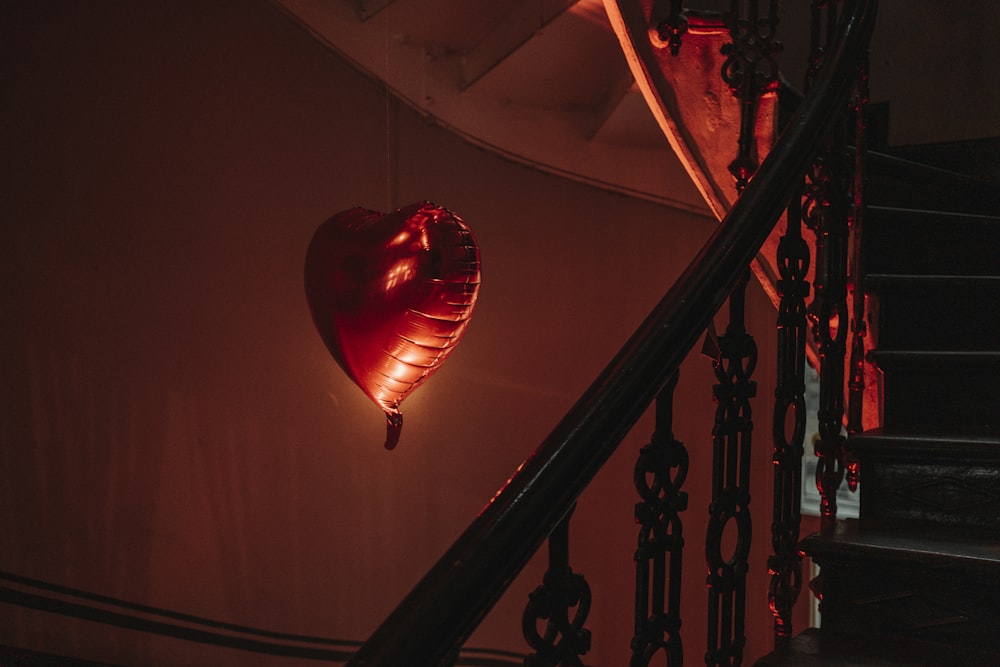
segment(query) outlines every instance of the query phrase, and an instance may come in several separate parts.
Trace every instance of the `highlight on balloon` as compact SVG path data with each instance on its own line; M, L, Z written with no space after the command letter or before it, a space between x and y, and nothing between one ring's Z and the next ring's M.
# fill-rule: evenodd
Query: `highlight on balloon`
M470 229L456 214L425 200L387 214L356 207L333 215L316 230L305 257L305 292L315 326L330 353L347 375L387 414L386 449L393 449L398 444L402 426L401 402L437 370L459 342L471 318L477 300L480 283L480 252Z

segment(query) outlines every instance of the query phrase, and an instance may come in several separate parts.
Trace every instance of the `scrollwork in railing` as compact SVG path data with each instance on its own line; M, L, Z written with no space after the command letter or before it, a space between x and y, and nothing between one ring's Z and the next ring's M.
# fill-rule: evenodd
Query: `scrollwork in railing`
M851 216L849 221L851 232L850 284L852 293L851 344L847 430L850 435L863 430L863 412L865 385L865 339L867 335L866 308L866 294L862 264L864 204L865 158L867 151L867 127L865 111L868 100L868 58L866 57L859 68L858 80L852 100L852 110L854 121L854 141L855 145L851 199ZM859 461L848 451L845 455L845 476L848 487L852 492L857 490L859 479Z
M525 667L582 667L581 656L589 651L591 642L590 631L583 627L589 613L591 602L591 590L583 575L573 572L569 564L569 533L570 515L567 515L549 537L549 564L541 585L531 593L522 618L522 630L527 643L536 652L525 659ZM539 624L544 624L544 631L539 631Z
M818 417L819 439L814 448L818 458L815 482L821 498L820 514L822 526L832 525L837 516L837 494L845 474L845 439L842 433L845 408L844 394L846 343L850 313L847 306L849 219L851 210L850 179L846 160L847 148L845 116L847 104L837 110L837 120L826 140L824 148L807 173L803 203L803 219L816 237L815 297L808 311L814 338L818 347L820 386ZM812 7L812 61L809 76L820 67L825 57L825 50L817 44L827 43L835 27L838 5L834 0L814 0ZM820 41L825 21L827 41ZM807 77L807 87L812 83Z
M347 664L356 667L432 667L442 664L470 635L549 535L557 529L577 499L678 368L720 307L743 277L794 192L796 182L820 147L821 140L850 93L852 78L874 26L876 0L844 0L846 9L836 44L830 49L814 86L741 196L691 263L587 390L421 580L395 607Z
M717 404L716 421L713 431L713 493L706 542L706 559L708 567L709 606L708 617L709 643L706 658L707 665L740 665L745 643L744 623L746 610L745 591L751 530L749 511L749 463L752 427L750 400L756 393L756 383L750 379L757 357L756 345L745 329L744 306L749 273L738 284L730 296L730 319L725 336L719 338L719 359L714 363L718 382L712 391ZM778 21L777 0L770 0L767 16L760 17L759 0L748 0L744 15L742 0L732 0L728 21L732 42L721 47L727 57L721 72L724 81L741 103L740 130L736 157L729 166L738 194L742 194L758 166L756 125L760 96L777 81L778 69L774 56L783 47L774 38ZM727 559L722 552L723 535L730 521L736 528L735 544L732 555Z
M816 237L815 297L809 309L809 317L818 347L820 386L818 417L819 439L814 449L817 456L816 483L821 499L821 516L823 526L832 524L838 515L836 495L844 476L844 438L842 434L844 410L844 379L847 330L846 275L848 235L844 188L836 174L842 172L830 164L837 161L837 149L832 149L807 173L808 189L805 206L805 221Z
M772 527L772 555L768 558L769 581L768 604L774 618L774 629L776 644L782 643L792 636L792 608L801 590L802 580L801 560L798 554L800 523L801 465L806 422L805 389L805 357L807 328L806 301L810 287L807 277L809 266L809 248L801 234L801 201L794 196L788 210L786 231L778 245L778 263L780 278L776 285L780 298L777 326L777 381L772 429L774 477Z
M750 379L756 366L757 350L754 340L745 330L745 288L750 276L748 271L729 297L729 321L725 334L718 338L719 357L713 364L718 383L713 387L713 396L717 402L716 419L713 435L712 499L709 509L709 520L706 537L706 563L708 567L708 645L706 664L712 666L735 666L741 663L745 641L745 610L747 562L751 538L750 500L749 483L752 424L751 400L756 394L756 382ZM724 540L732 551L728 557L724 552Z
M823 63L828 46L834 42L840 0L812 0L811 7L810 47L809 60L806 76L807 90L809 85L816 77Z
M687 33L688 27L688 21L684 14L684 0L671 0L671 12L668 18L659 23L657 30L660 39L667 44L672 55L677 57L680 49L683 35Z
M680 513L687 508L688 494L681 490L687 475L689 460L686 447L674 437L672 430L673 412L673 394L677 381L676 373L656 399L656 427L650 443L641 449L634 471L635 486L642 500L635 505L635 519L640 526L635 555L636 577L635 633L632 643L632 656L629 667L647 667L658 652L662 652L669 667L683 665L683 646L681 636L680 598L682 578L682 556L684 543Z
M732 42L722 47L722 53L727 56L721 74L724 81L741 101L741 120L737 157L729 166L729 170L736 180L737 192L741 193L758 166L755 131L759 96L777 81L779 69L774 56L782 50L782 45L774 39L778 21L777 0L769 0L769 10L766 16L760 17L758 0L749 0L746 15L741 11L743 3L739 0L732 0L729 21L730 34Z

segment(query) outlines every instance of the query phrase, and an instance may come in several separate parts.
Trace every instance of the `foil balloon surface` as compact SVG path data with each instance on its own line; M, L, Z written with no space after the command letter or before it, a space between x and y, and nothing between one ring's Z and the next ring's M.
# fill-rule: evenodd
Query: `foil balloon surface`
M469 322L476 302L480 281L480 252L470 230L458 216L429 202L420 202L387 214L356 207L333 216L318 228L308 248L305 264L305 291L314 322L330 353L350 378L387 414L386 448L391 449L398 443L402 422L399 404L438 369L458 343Z

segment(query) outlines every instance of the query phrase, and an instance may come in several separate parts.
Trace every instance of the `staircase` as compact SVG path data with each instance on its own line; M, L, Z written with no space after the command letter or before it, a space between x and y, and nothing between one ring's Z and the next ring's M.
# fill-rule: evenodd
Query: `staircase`
M822 567L820 579L813 584L821 596L822 628L808 630L755 664L762 666L1000 665L1000 402L1000 254L999 186L877 154L870 161L869 205L865 219L863 258L875 348L870 357L882 376L882 428L850 436L846 447L859 460L862 478L860 519L843 521L802 541L800 548Z
M881 428L852 435L846 448L861 467L861 519L839 521L801 542L801 549L823 568L814 588L822 598L822 626L789 639L757 665L1000 665L1000 544L1000 391L993 386L1000 373L1000 203L998 185L888 155L869 154L861 272L869 304L869 336L875 345L867 361L880 371ZM716 310L750 261L719 268L735 254L725 249L753 235L744 259L777 254L766 233L748 222L776 215L767 200L787 201L802 164L758 172L741 201L730 203L732 142L720 149L711 142L741 131L734 122L726 133L716 121L740 119L739 113L707 117L701 107L685 108L684 84L692 69L676 65L696 51L707 75L715 76L721 63L717 46L694 51L693 33L704 34L715 25L710 14L690 13L683 22L661 21L680 17L681 2L626 2L612 22L624 45L631 40L633 74L660 126L713 210L729 213L712 251L707 249L548 438L350 662L357 665L390 664L419 655L428 664L444 664L546 537L563 532L574 502L643 406L648 405ZM424 47L417 57L396 58L395 62L422 63L420 70L393 78L386 39L401 22L412 35L402 44L425 42L417 15L390 21L383 2L379 26L369 20L379 3L358 2L362 26L342 4L277 0L331 43L363 56L374 44L372 71L384 71L386 84L415 106L439 115L470 102L446 86L450 49ZM463 51L461 89L487 86L485 74L507 60L506 55L557 19L593 15L594 1L559 2L541 13L529 2L482 39L485 46ZM615 93L599 105L589 98L583 106L604 109L596 128L635 89L620 70L601 89ZM519 125L512 138L478 137L485 145L505 145L509 154L528 156L540 142L531 128ZM675 29L678 37L690 30L678 61L650 39L650 26ZM586 160L559 136L560 157L587 167L613 164L589 152ZM678 623L662 608L649 617L657 638ZM696 96L731 101L730 93L704 94L705 81L695 76ZM563 174L565 163L536 157L529 160ZM802 120L789 124L802 141L812 140ZM611 173L583 174L589 182L613 183ZM842 106L846 90L814 106ZM680 649L666 648L671 666L680 661ZM776 279L776 264L757 273ZM832 80L858 74L853 65ZM769 40L758 25L753 42ZM458 117L445 122L465 133ZM371 27L379 38L359 39ZM689 662L700 662L697 651L688 650ZM866 39L844 52L868 48ZM650 13L636 18L639 5Z
M1000 371L1000 186L887 155L869 154L864 223L864 272L874 350L869 357L882 376L882 428L852 435L846 445L862 469L861 519L840 521L801 542L801 549L823 568L814 588L822 597L822 627L798 633L756 665L1000 665L1000 390L994 386ZM839 83L859 70L857 62L839 64L832 47L825 65L840 72L809 92L823 96L789 123L794 137L773 150L739 200L716 208L730 211L712 241L573 408L366 645L266 631L149 607L17 576L5 575L3 603L166 636L268 654L375 665L454 664L461 645L544 541L564 562L551 570L576 583L568 562L567 528L573 505L646 407L657 400L657 420L671 408L658 400L681 362L756 257L793 192L787 184L800 179L832 121L819 118L829 108L843 109L849 87ZM635 127L647 115L597 0L462 2L419 3L388 0L272 0L385 83L387 116L391 93L480 146L557 174L688 210L703 211L707 187L658 195L664 183L686 183L686 175L657 134L652 141ZM681 486L688 464L675 448L659 462L668 473L649 484L651 512L648 550L651 564L640 577L653 603L640 614L652 652L664 651L641 664L680 664L681 617L673 615L671 578L696 588L704 581L702 545L688 543L687 569L680 575L681 536L662 507L672 485L676 512L688 503ZM541 594L539 618L554 618L590 595L571 588L572 605ZM688 664L702 664L704 639L684 611ZM719 189L734 194L728 170L737 143L728 139L718 153ZM457 664L511 664L512 654L465 650ZM590 630L572 621L573 650L585 659ZM0 649L19 664L51 664L55 657ZM752 599L735 613L766 616L764 599ZM844 37L846 59L865 47L868 37ZM690 25L704 31L716 20L692 13ZM753 540L767 540L767 525L758 520ZM685 38L680 57L692 53L694 29ZM567 59L575 64L570 73L548 71ZM684 3L648 0L661 10ZM766 415L756 428L767 440ZM637 33L649 44L649 23ZM702 127L719 128L693 112ZM703 520L700 508L684 520ZM745 560L728 569L746 572Z
M801 541L799 549L822 567L813 589L821 596L822 626L779 641L777 650L755 663L761 666L1000 665L1000 443L1000 392L993 385L1000 372L1000 264L994 249L1000 245L1000 186L887 155L869 154L859 273L869 300L869 335L874 347L865 361L878 369L881 428L851 435L845 447L862 472L861 519L837 521L833 512L824 517L824 530ZM701 254L589 390L489 506L352 659L351 665L393 664L402 655L427 655L429 665L448 661L447 646L460 643L470 607L483 614L539 540L564 524L575 500L634 417L634 405L648 405L678 365L669 351L684 350L733 288L770 233L758 224L772 224L811 164L826 132L841 142L847 133L833 127L863 64L875 2L845 2L839 41L814 46L822 66L807 97ZM701 138L685 131L679 94L663 73L671 67L668 33L683 34L688 26L674 1L670 15L657 3L624 4L612 22L665 134L690 153L689 171L703 176L705 194L736 170L713 164ZM733 558L714 567L708 581L724 607L720 615L711 607L707 665L741 665L743 637L741 586L743 531L739 529ZM672 605L665 610L663 589L674 595L673 556L660 543L659 574L638 570L637 582L655 581L654 610L637 607L637 641L651 638L633 657L633 665L649 665L652 654L662 651L671 665L682 662L680 645L672 645L681 623ZM828 248L820 261L817 241L816 295L828 291L815 329L828 339L847 329L848 314L828 276L846 269L846 261ZM771 600L780 630L788 631L783 605L795 597L794 555L777 544L771 592L784 587L783 598ZM743 489L734 474L719 482L718 525L739 512ZM826 410L823 460L828 467L839 458L841 405ZM839 372L826 374L825 362L844 350L819 340L827 397L841 393ZM555 650L536 657L538 665L580 664L588 641L563 654ZM774 523L775 543L798 531L797 505ZM833 218L843 213L845 193L835 192L825 201ZM549 618L564 617L580 598L571 596L548 611ZM753 13L754 36L742 45L767 43L767 32ZM800 296L803 285L784 277L776 291ZM753 125L753 115L741 115L740 155L746 158L744 129ZM449 609L434 628L426 621L432 609ZM817 235L844 234L808 219ZM830 163L843 159L844 143L829 152ZM680 493L675 507L659 510L664 517L686 505ZM575 624L561 635L569 642L581 628ZM736 469L732 460L716 461L716 469ZM719 394L750 396L745 386ZM775 498L776 511L798 500ZM777 457L775 470L796 469ZM740 438L722 443L732 455ZM650 25L658 26L659 43L650 38ZM716 423L718 433L739 427ZM836 182L844 175L828 164ZM831 117L820 121L820 110L831 110ZM431 632L449 635L431 643ZM743 362L738 350L731 365Z

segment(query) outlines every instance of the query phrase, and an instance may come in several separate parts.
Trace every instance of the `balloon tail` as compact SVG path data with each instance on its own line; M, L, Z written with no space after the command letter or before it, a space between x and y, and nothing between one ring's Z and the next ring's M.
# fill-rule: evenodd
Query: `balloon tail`
M385 449L390 450L395 448L399 441L402 427L403 417L400 412L388 412L387 410L386 415L387 419L386 424L386 434Z

